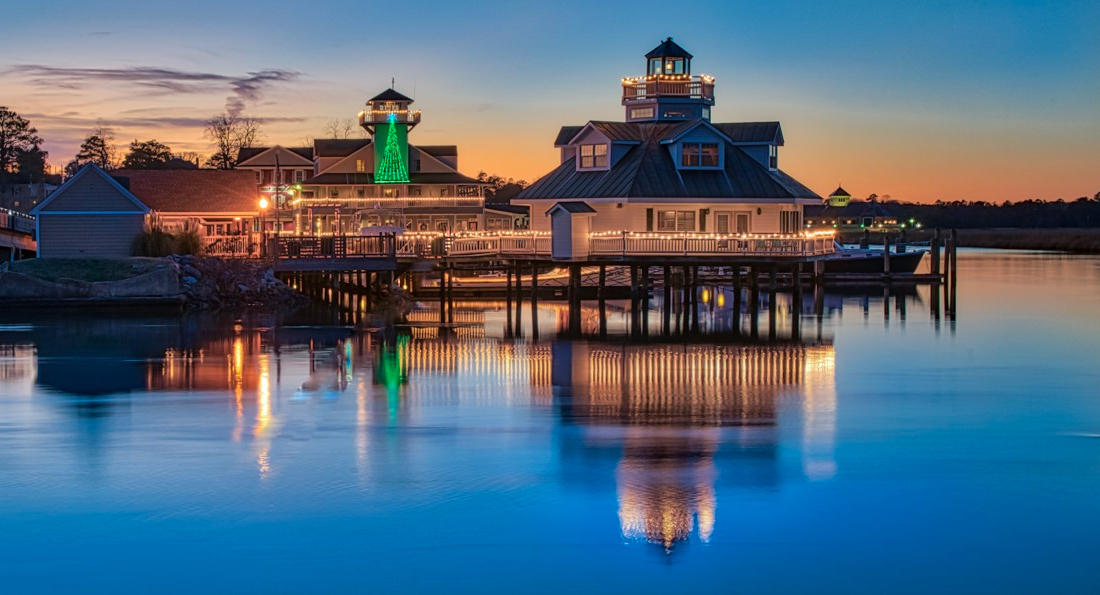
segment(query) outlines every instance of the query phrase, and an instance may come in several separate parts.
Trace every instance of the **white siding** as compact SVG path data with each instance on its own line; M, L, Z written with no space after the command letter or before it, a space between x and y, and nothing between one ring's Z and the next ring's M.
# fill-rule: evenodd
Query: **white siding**
M569 213L559 209L552 217L552 256L555 258L572 258L573 254L573 232L572 219Z

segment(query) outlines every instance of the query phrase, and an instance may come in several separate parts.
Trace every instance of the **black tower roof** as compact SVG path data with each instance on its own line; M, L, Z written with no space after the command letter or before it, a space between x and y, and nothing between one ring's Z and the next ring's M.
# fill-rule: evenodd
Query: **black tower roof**
M679 57L689 59L694 57L671 39L673 38L669 37L658 46L645 55L647 59L656 58Z
M390 88L377 95L368 101L405 101L412 102L414 100Z

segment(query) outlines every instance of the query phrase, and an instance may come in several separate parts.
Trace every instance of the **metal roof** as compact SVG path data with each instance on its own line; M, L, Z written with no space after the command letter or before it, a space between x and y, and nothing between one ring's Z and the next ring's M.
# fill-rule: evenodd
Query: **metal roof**
M373 173L325 173L306 179L302 183L306 185L360 185L373 184ZM452 184L475 185L487 185L485 183L456 172L429 173L409 172L410 184Z
M591 214L597 212L592 207L585 202L581 201L564 201L554 204L549 210L545 211L547 215L556 210L560 209L572 214Z
M641 140L640 144L632 147L608 171L577 171L574 160L567 160L517 195L521 199L652 198L748 198L779 199L806 198L821 199L818 195L782 171L773 171L751 157L735 143L725 142L724 168L720 170L681 170L676 167L669 147L660 143L684 129L685 123L641 122L637 123L615 123L622 127L631 127ZM736 132L739 126L747 127L741 138L758 138L758 132L769 127L750 124L715 125L719 130ZM773 131L778 131L778 123L774 123Z
M655 48L646 54L646 58L671 57L680 57L690 59L694 57L671 39L673 38L669 37Z
M736 143L774 143L780 146L784 145L780 123L776 121L774 122L716 123L711 125L720 130Z
M345 157L362 148L370 144L372 139L315 139L314 144L315 153L319 157Z
M585 127L583 126L563 126L559 132L554 142L554 146L559 146L568 145L573 138Z
M414 100L396 91L392 88L389 88L369 100L369 102L378 101L405 101L412 102Z

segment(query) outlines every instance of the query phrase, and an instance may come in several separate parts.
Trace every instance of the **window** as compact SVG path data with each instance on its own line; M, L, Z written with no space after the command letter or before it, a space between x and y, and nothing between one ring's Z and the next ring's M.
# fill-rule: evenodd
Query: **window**
M777 155L778 149L776 145L769 145L769 168L773 170L777 169Z
M255 172L257 185L259 185L263 183L262 172L261 170L256 170Z
M419 159L415 159L412 163L412 171L420 172L421 168L421 160Z
M356 190L356 194L357 198L365 198L365 188L363 187L357 187Z
M329 190L329 194L330 198L335 198L339 197L339 191L337 187L330 187Z
M304 181L306 177L306 170L295 170L294 175L294 183L300 183Z
M802 225L802 213L799 211L782 211L780 214L780 233L796 233L801 231Z
M656 111L651 107L646 108L637 108L631 109L630 114L631 119L649 119L654 117Z
M408 196L413 197L422 197L422 187L418 185L411 185L407 187L408 192Z
M447 187L442 187L441 189L440 187L440 192L439 196L442 197L446 197L450 196L449 188Z
M588 144L580 146L580 167L585 169L596 168L604 168L608 167L608 146L605 144Z
M356 172L365 172L365 164L364 160L360 159L356 159Z
M463 197L476 197L478 194L478 186L463 185L457 186L458 196Z
M683 143L681 151L681 167L718 167L720 162L719 157L719 145L716 143Z
M659 211L657 215L657 231L695 231L696 211Z

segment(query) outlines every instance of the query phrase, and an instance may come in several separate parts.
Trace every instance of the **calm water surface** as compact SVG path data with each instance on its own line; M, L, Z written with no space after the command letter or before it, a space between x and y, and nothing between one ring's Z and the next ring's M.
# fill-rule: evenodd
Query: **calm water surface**
M703 309L707 339L696 342L616 339L629 318L613 307L608 340L572 341L555 336L567 317L557 303L540 302L538 339L505 339L501 305L465 305L456 314L464 326L441 338L430 311L413 315L413 327L383 332L320 324L316 315L237 321L207 317L0 315L0 591L7 592L482 592L492 590L523 592L1097 592L1100 577L1100 258L974 251L961 254L958 321L934 320L929 290L895 293L849 291L825 296L822 316L807 310L793 334L788 299L777 299L776 340L732 340L729 296L713 291Z

